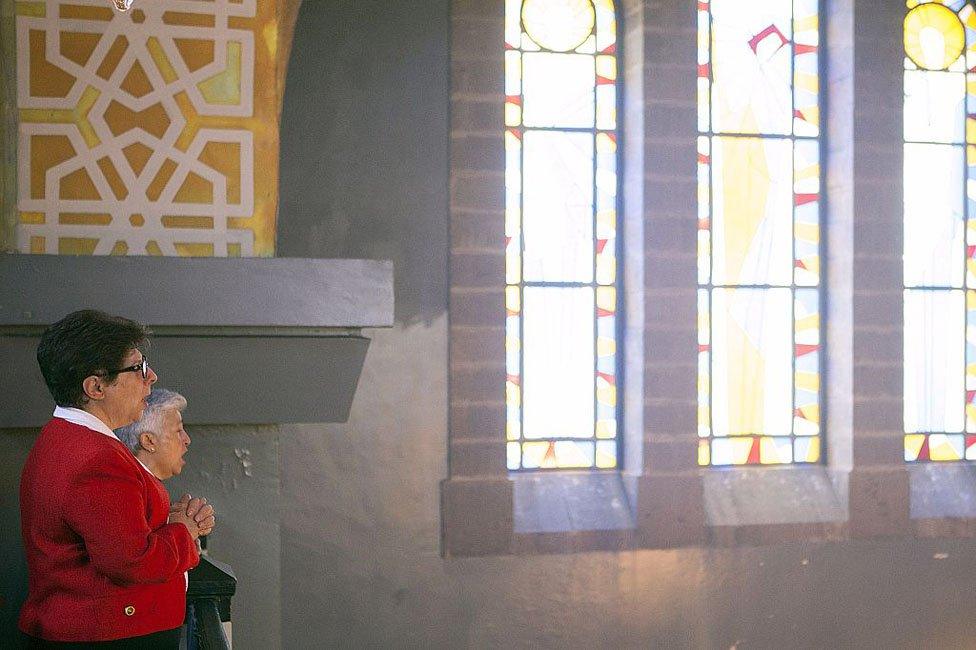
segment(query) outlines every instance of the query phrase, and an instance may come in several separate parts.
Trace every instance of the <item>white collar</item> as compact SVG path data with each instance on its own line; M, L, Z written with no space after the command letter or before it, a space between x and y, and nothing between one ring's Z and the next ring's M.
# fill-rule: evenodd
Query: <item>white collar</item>
M148 473L154 477L155 477L155 475L149 467L138 458L134 453L133 456L137 461L145 470Z
M95 416L83 410L77 408L57 406L53 413L53 417L62 419L108 436L114 439L119 440L112 429Z

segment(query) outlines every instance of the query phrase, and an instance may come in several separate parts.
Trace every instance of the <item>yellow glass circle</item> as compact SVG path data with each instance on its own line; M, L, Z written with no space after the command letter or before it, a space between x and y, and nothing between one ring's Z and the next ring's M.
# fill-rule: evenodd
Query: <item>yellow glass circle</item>
M524 0L521 15L524 30L533 41L543 48L555 51L569 51L581 45L593 31L595 20L595 11L592 0Z
M956 13L944 5L934 2L919 5L910 10L904 19L904 43L906 55L920 68L930 70L945 70L961 56L965 46L965 31L962 23Z

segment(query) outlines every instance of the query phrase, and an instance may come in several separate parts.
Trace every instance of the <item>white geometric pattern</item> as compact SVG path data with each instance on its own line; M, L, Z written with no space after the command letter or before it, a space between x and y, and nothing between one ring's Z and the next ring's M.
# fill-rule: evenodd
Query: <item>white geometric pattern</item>
M61 238L78 238L94 243L93 253L164 254L201 254L200 243L214 256L255 255L255 225L233 222L256 217L254 197L255 137L247 122L254 116L255 35L251 29L233 27L235 17L255 17L256 0L231 1L143 0L128 13L99 14L101 8L112 6L105 0L48 0L29 4L37 15L17 15L17 101L21 115L18 146L18 248L24 252L58 253ZM43 58L75 79L66 95L37 91L42 62L30 60L38 55L38 30L44 34ZM63 136L75 153L45 169L42 192L36 192L38 170L31 168L45 153L31 149L51 141L36 136ZM81 64L63 55L62 38L80 34L102 34L87 60ZM177 45L179 38L213 44L213 61L191 70ZM78 170L86 172L98 195L63 199L66 185L77 184ZM204 149L211 143L230 143L236 146L220 149L224 171L204 162ZM142 93L124 89L127 76L137 63L149 83ZM147 147L148 159L132 166L123 149L137 143ZM117 55L118 36L129 42L110 75L99 67ZM63 12L66 4L96 10ZM83 216L64 220L63 213ZM228 151L235 152L234 160L226 160ZM230 183L237 189L227 195Z

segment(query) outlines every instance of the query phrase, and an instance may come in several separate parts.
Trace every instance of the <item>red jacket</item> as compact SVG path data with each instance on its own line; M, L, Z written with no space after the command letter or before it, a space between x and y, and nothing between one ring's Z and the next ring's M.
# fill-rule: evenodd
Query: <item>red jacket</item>
M168 524L169 498L161 482L144 470L122 442L84 427L55 417L42 430L27 459L21 478L20 497L22 531L29 574L28 595L19 619L19 628L29 635L52 641L101 641L138 636L178 627L184 621L185 601L184 571L197 565L199 557L192 539L184 524Z

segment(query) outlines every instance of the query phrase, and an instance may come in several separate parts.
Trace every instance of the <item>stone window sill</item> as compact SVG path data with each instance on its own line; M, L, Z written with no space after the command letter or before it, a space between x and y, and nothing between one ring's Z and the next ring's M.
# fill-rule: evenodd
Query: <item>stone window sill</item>
M635 476L620 472L591 472L519 474L492 478L449 479L444 483L464 490L463 501L449 497L445 503L445 556L619 551L650 548L755 546L797 541L815 542L898 537L968 538L976 536L976 465L947 465L884 466L851 472L822 466L763 468L697 469L688 472ZM473 506L484 515L474 521L468 517Z
M621 550L634 547L635 515L626 484L627 480L622 473L610 471L578 472L561 472L511 473L509 478L513 486L513 514L514 524L512 552L518 554L581 552L595 550Z
M822 466L805 467L730 468L704 470L704 495L706 522L709 527L756 525L843 522L848 519L847 473L834 471Z
M908 464L910 492L910 516L912 520L933 519L976 519L976 465L961 462L949 464L930 463Z
M634 527L634 518L621 474L616 472L586 472L540 473L510 474L513 485L514 533L552 533L603 530L620 530Z

